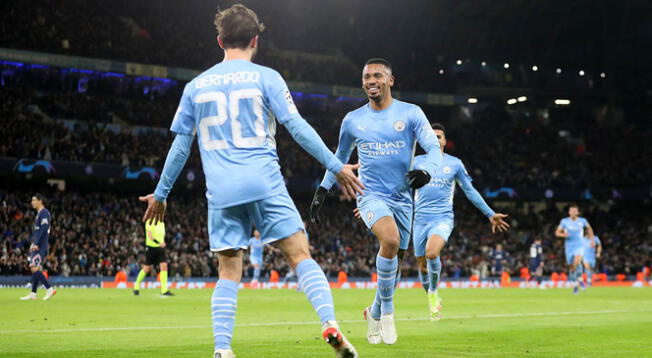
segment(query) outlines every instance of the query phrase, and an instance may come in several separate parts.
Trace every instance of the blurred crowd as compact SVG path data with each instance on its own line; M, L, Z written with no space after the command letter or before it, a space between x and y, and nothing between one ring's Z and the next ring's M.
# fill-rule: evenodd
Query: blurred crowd
M0 124L4 139L0 144L0 157L7 157L161 167L173 135L166 129L173 118L182 85L172 81L163 83L131 77L107 77L100 74L84 76L69 73L61 69L19 69L5 67L0 114L4 120ZM461 119L456 115L457 109L423 106L430 121L444 123L447 127L448 144L446 151L461 158L480 189L518 186L537 189L559 188L586 190L650 186L652 175L652 147L633 143L643 143L652 133L651 128L624 121L606 121L590 111L598 112L598 108L588 107L559 113L553 109L516 112L502 106L489 106L469 113L468 117ZM341 120L347 112L364 104L365 100L333 98L327 96L295 93L295 102L303 115L332 149L336 148ZM287 131L279 125L277 144L283 170L287 178L312 183L323 175L323 169L292 141ZM195 145L187 167L200 168L199 157ZM135 126L145 126L150 129L134 131ZM80 93L78 84L83 81L86 87ZM109 124L119 125L120 130L111 130ZM64 125L63 119L76 124Z
M0 106L0 115L3 119L0 125L3 140L0 144L0 157L11 157L91 163L106 163L126 165L161 166L166 153L160 148L167 148L172 141L170 133L154 131L141 132L137 136L127 132L115 132L106 127L106 123L91 121L82 125L76 124L72 128L65 126L63 122L53 120L39 109L33 107L29 98L11 90L3 89L3 100Z
M51 275L71 276L75 275L112 276L123 269L131 276L136 275L144 259L144 230L140 219L145 208L134 197L113 193L93 193L48 191L46 206L52 214L49 255L46 266ZM563 240L554 237L554 231L561 218L566 216L564 205L552 203L497 203L497 210L509 213L512 231L501 234L492 234L488 221L459 194L456 200L456 228L442 253L444 277L457 278L476 275L482 279L492 276L491 250L501 243L508 254L502 265L504 270L514 275L529 263L529 247L535 238L542 238L546 274L565 271ZM613 203L582 203L581 210L603 242L603 256L598 262L598 271L611 275L621 273L633 275L643 267L652 265L652 221L649 204ZM341 270L351 277L371 277L379 244L362 223L352 216L353 203L340 201L337 196L331 196L324 207L322 223L306 225L312 254L330 278L336 277ZM169 201L166 222L167 255L172 278L215 277L217 273L215 258L208 248L205 199L190 195ZM0 275L28 274L27 248L35 213L29 206L31 193L23 191L1 191L0 230L2 234L0 245ZM267 249L264 257L263 276L274 270L284 277L289 273L289 268L277 250ZM402 265L404 277L416 277L415 258L408 250ZM297 205L302 214L306 215L309 198L298 198ZM245 254L244 276L248 277L252 271Z

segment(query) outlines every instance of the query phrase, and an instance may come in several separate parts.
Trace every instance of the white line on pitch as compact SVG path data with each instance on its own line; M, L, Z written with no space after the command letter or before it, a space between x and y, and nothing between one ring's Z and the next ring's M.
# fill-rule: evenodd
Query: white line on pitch
M515 318L545 316L557 316L589 314L602 314L623 313L646 312L652 312L649 308L641 310L608 310L586 311L546 312L520 313L491 314L461 315L444 316L442 320L480 319L497 318ZM207 329L212 327L208 325L190 325L186 326L162 326L140 327L114 327L80 328L50 329L32 330L0 330L0 334L19 333L58 333L79 332L110 331L149 330L184 329ZM275 326L304 325L320 325L319 321L300 321L296 322L270 322L248 323L236 324L236 327L252 327ZM412 318L397 318L396 321L426 321L431 319L427 317L416 317ZM361 320L340 320L339 323L361 323L367 321Z

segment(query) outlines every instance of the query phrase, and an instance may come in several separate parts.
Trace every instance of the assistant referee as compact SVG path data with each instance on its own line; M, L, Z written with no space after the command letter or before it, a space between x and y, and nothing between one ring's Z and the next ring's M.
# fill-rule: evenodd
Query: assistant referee
M154 225L151 221L146 223L145 227L146 241L146 257L145 262L141 269L135 282L133 291L134 295L139 295L140 284L150 271L153 264L158 264L160 271L161 295L164 296L173 296L173 294L169 291L167 286L168 272L168 268L165 251L165 224L161 221Z

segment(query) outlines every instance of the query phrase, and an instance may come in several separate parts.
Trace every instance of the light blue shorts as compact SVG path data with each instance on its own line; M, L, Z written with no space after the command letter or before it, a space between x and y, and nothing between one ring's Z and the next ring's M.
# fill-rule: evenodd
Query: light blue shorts
M392 217L395 221L399 230L400 240L399 248L406 251L409 245L412 214L412 209L410 205L403 204L371 195L366 195L358 198L357 202L357 206L360 212L362 218L367 228L371 230L372 226L381 218L387 216Z
M280 194L264 199L223 209L208 209L208 231L211 251L221 251L229 249L246 249L250 238L253 224L260 233L262 242L266 244L289 237L297 232L305 229L301 217L287 191Z
M437 235L441 237L447 242L449 237L451 234L454 227L454 220L450 218L442 218L440 219L436 219L427 223L421 223L415 222L414 225L413 241L415 257L424 257L428 238L434 235Z
M595 268L596 263L596 259L595 257L591 258L584 257L583 260L583 262L587 263L592 269Z
M565 248L565 252L566 260L567 264L571 265L574 261L574 257L578 255L583 257L583 249L581 245L566 245Z

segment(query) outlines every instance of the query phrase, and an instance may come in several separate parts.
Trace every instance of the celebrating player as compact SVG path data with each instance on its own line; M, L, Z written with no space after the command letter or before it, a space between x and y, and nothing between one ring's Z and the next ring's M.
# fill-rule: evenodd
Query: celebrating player
M208 230L211 250L217 252L219 263L219 278L212 297L212 316L216 358L234 358L231 345L237 302L237 293L242 274L243 251L247 246L253 223L259 231L264 244L276 242L291 266L297 273L300 285L321 320L324 340L332 346L338 357L358 357L355 349L342 334L336 322L331 291L328 281L319 265L311 258L302 220L287 190L279 167L274 138L276 121L282 124L299 144L330 171L337 174L337 179L349 197L361 192L364 187L353 172L358 166L344 164L331 153L317 134L299 114L285 82L277 71L251 62L258 47L259 35L264 28L253 11L242 5L238 4L217 13L215 23L218 33L217 41L225 54L224 60L201 74L186 85L171 130L177 134L166 159L163 171L155 192L147 196L148 207L143 220L162 221L165 211L166 199L189 154L196 132L206 181L208 205Z
M594 240L593 245L591 240L587 237L583 238L583 260L584 270L587 276L587 282L589 286L592 286L592 279L596 264L596 259L600 258L602 251L602 244L598 236L594 234Z
M166 244L165 241L165 225L162 220L155 224L151 221L150 221L145 224L146 242L146 257L145 262L140 271L134 284L134 295L138 296L141 282L151 270L152 265L157 264L159 265L160 272L161 294L163 296L174 296L168 289L167 285L168 273L168 269L165 251Z
M37 212L34 228L30 241L31 243L29 250L29 264L32 275L31 280L32 288L29 294L19 299L22 300L35 300L37 296L36 293L40 282L44 285L47 290L43 300L48 300L56 294L56 290L49 283L42 271L44 263L48 253L48 239L50 231L51 216L49 210L44 206L45 202L45 197L40 194L35 194L31 199L31 205Z
M447 140L444 126L436 122L432 127L438 139L443 155L443 160L440 168L426 185L415 191L415 215L413 233L414 250L419 270L419 278L428 295L431 321L439 320L442 302L438 294L438 285L441 274L441 265L440 254L453 229L454 222L453 199L457 182L466 196L473 204L479 210L487 217L492 227L492 232L498 231L502 232L508 230L509 224L503 220L507 215L494 212L486 203L480 194L472 185L472 181L461 160L444 152ZM429 160L428 156L420 155L414 159L414 169L424 169Z
M589 245L595 246L593 229L585 218L579 216L580 213L577 205L574 204L569 207L568 212L569 216L561 220L555 232L556 237L565 238L565 254L567 263L570 267L569 278L573 288L573 293L576 294L580 291L578 285L585 285L581 279L583 255L583 242L586 229L586 235L591 242Z
M368 104L347 114L342 122L336 157L347 163L353 150L356 146L360 163L360 176L365 186L365 194L357 197L357 205L363 220L379 240L380 249L376 259L378 286L373 304L364 310L368 325L367 340L372 344L384 343L393 344L397 339L394 318L393 298L398 267L398 250L407 250L411 225L412 203L410 187L417 188L429 182L442 158L439 145L424 113L418 106L393 99L391 93L394 80L390 63L383 59L372 59L366 62L362 72L362 87L369 100ZM311 221L318 223L319 212L329 191L335 180L333 172L329 170L314 196L310 211ZM411 163L416 140L428 154L422 170L411 170Z
M248 245L250 249L249 256L249 260L254 269L252 278L251 283L253 284L258 283L262 265L263 261L263 255L264 245L261 240L259 231L254 229L253 235L250 239Z

